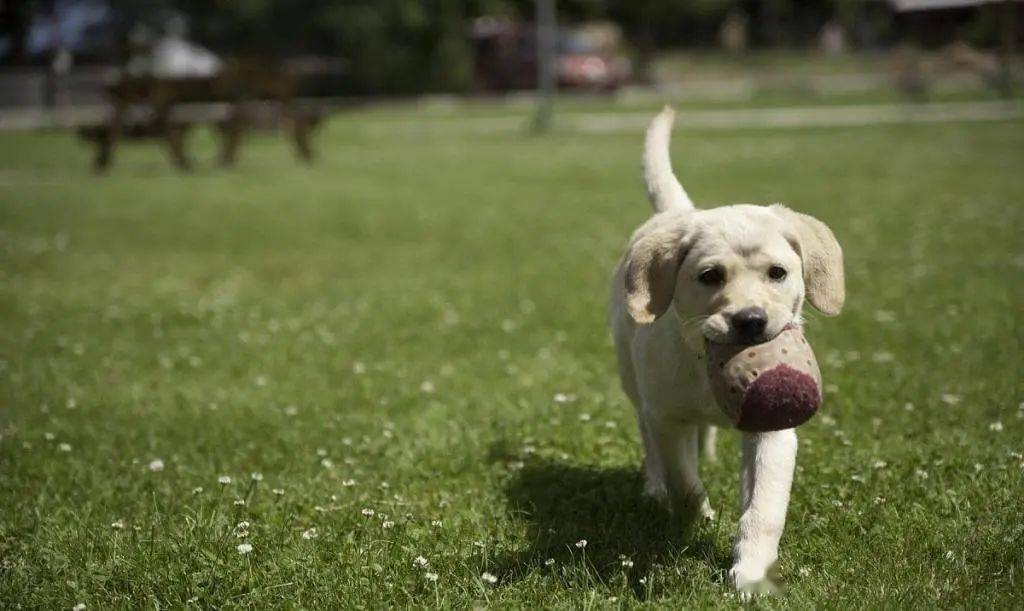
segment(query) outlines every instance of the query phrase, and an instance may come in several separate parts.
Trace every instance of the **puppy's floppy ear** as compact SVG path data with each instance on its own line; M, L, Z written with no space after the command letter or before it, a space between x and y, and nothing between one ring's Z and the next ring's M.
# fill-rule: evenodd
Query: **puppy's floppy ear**
M785 221L792 231L791 242L802 260L804 281L807 299L817 310L827 315L838 315L842 309L845 299L845 282L842 250L832 231L825 224L811 216L795 212L779 204L771 206L772 211Z
M633 240L626 254L625 280L627 309L634 320L641 324L649 324L665 313L672 301L679 267L689 247L689 219L685 217L665 224Z

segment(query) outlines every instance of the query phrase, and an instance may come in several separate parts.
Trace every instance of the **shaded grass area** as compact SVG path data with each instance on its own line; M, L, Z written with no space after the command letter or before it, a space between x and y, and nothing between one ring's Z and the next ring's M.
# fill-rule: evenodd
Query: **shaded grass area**
M256 137L233 172L206 165L187 177L174 173L156 147L126 147L108 177L89 175L87 151L66 134L0 134L0 401L0 601L27 606L308 606L734 606L726 577L735 510L738 443L722 434L719 462L702 468L719 520L686 532L639 496L640 451L631 409L619 390L604 322L608 276L630 231L648 214L638 179L640 135L419 134L362 129L368 113L350 113L326 125L316 166L297 165L283 139ZM1024 448L1021 371L1023 124L1004 122L823 130L679 133L673 143L677 168L693 198L705 203L784 201L831 224L847 251L849 306L838 320L811 317L809 328L829 388L823 414L802 429L799 465L781 561L787 592L764 606L1018 606L1022 575ZM200 135L195 150L212 160L213 144Z

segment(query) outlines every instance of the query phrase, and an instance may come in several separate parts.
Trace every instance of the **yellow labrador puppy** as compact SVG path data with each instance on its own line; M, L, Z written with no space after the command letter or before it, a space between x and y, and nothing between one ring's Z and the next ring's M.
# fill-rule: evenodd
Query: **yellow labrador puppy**
M706 518L714 515L698 473L698 446L703 443L705 457L714 458L714 427L731 425L711 396L703 360L707 342L753 344L769 340L789 325L800 325L804 300L826 315L839 314L845 298L842 252L832 232L820 221L782 206L734 205L705 210L696 209L673 173L668 153L674 113L667 107L651 123L646 135L643 165L647 189L655 214L635 232L614 275L611 302L611 323L623 389L634 404L645 449L645 491L668 504L673 511L681 514L685 507L697 507ZM777 559L778 545L784 527L797 450L797 435L791 430L743 434L739 527L734 542L734 562L730 574L735 587L746 593L771 589L769 571Z

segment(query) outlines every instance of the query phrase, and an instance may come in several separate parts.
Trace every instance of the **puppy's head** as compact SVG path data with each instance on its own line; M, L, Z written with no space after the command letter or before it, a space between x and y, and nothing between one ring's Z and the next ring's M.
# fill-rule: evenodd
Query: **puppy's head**
M845 297L842 251L832 232L822 222L779 205L768 206L738 205L706 210L670 211L656 215L637 233L626 254L626 296L629 313L640 324L651 323L671 308L683 324L684 335L691 344L709 342L753 344L769 340L798 318L805 298L817 309L828 316L840 313Z

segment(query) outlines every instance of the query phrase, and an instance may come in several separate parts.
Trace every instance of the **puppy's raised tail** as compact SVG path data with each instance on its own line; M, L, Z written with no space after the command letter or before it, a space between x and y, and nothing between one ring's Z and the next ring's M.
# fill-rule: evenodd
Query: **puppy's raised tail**
M655 211L660 212L673 209L685 210L695 208L692 202L673 172L670 159L670 149L671 132L676 112L670 106L665 106L663 110L652 120L646 132L643 159L643 172L649 199Z

